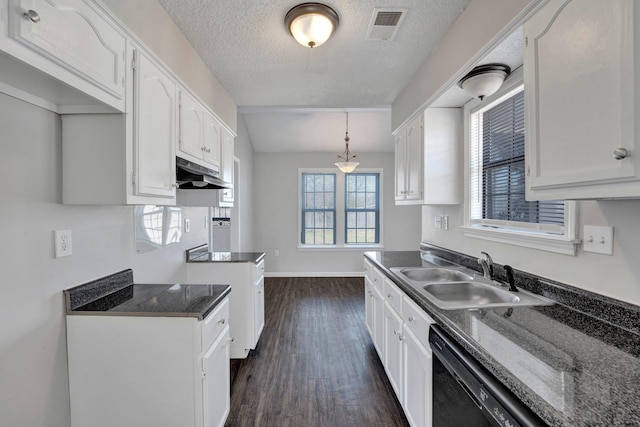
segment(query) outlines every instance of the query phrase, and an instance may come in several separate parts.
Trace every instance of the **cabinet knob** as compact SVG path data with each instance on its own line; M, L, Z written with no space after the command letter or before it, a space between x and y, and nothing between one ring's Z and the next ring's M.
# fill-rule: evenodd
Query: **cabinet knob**
M41 18L40 18L39 14L35 11L31 9L23 13L23 17L28 20L29 20L34 23L39 23Z
M390 298L388 299L392 298L392 294L388 293L387 296L387 298Z
M630 153L627 149L623 148L618 148L614 150L613 154L613 158L617 160L621 160L630 157Z
M408 319L409 322L412 322L416 319L412 316L409 316Z
M220 322L217 323L224 324L225 324L226 320L224 318L218 321Z
M210 153L211 151L211 149L209 148L205 150L207 151L205 152Z
M234 342L235 338L233 337L231 337L227 340L230 342Z
M405 338L401 335L398 336L399 341L401 341Z

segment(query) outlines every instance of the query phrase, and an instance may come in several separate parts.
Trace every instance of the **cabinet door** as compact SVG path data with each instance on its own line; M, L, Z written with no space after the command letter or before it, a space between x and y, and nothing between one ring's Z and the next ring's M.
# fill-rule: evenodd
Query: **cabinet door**
M402 392L403 388L402 383L402 367L403 359L402 354L403 346L402 342L403 338L402 333L402 319L388 303L384 303L384 320L385 340L384 351L385 369L391 384L400 402L402 402Z
M232 184L232 187L228 189L223 189L222 202L229 204L233 204L234 200L234 190L233 186L234 182L234 136L223 128L222 130L221 153L221 172L222 180Z
M134 75L134 145L136 172L135 174L136 194L175 198L175 141L176 137L175 118L175 107L176 85L163 71L139 51L135 51L134 56L136 65Z
M405 156L406 168L405 200L422 200L423 163L423 139L422 116L418 116L408 127L406 131L406 152Z
M365 276L365 318L366 326L368 330L371 337L372 341L374 340L374 333L373 312L374 304L373 300L374 296L373 291L373 286L369 278Z
M410 328L405 327L403 331L403 355L404 359L403 368L403 382L404 386L403 395L404 399L403 404L406 416L411 426L416 427L430 427L432 423L432 358L431 351L421 343Z
M180 90L179 127L179 148L180 152L185 153L199 160L203 158L205 149L203 139L204 115L204 111L201 105L186 92Z
M224 331L205 353L202 360L204 376L203 381L203 393L204 427L223 427L230 410L230 350L229 329L227 326Z
M261 277L255 286L256 297L255 298L255 315L254 319L255 323L255 340L256 346L258 341L265 324L264 296L264 279L265 278Z
M404 129L398 133L395 138L395 201L405 200L406 178L406 132Z
M220 152L221 126L211 113L205 110L204 113L204 133L203 137L204 147L204 160L211 165L212 165L214 169L220 169Z
M384 324L385 320L385 308L384 297L378 288L373 287L373 302L374 306L373 311L374 335L373 339L381 360L384 362L385 358L385 328Z
M79 0L10 0L9 5L11 23L9 36L18 43L46 58L55 66L61 67L119 100L124 100L124 83L126 38L104 18L90 2ZM41 69L48 74L52 69ZM31 19L23 14L31 14Z
M532 200L640 196L640 159L636 148L638 115L636 111L638 63L637 50L640 44L640 34L637 30L640 7L632 0L603 1L599 0L552 0L525 25L525 85L528 176L527 181L527 198ZM616 160L612 154L619 148L625 148L632 155Z

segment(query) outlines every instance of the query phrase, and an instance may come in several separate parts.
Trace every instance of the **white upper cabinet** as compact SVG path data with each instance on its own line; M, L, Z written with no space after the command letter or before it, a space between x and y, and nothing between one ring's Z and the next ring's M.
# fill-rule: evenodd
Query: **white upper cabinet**
M462 202L462 113L460 109L452 108L427 108L423 114L417 116L395 135L395 200L397 205L422 204L458 204Z
M134 58L134 140L135 162L137 169L134 179L137 195L154 196L170 198L175 198L175 163L176 117L175 110L176 84L160 67L156 65L140 51L134 51Z
M638 67L640 56L640 6L633 0L552 0L525 24L525 84L527 148L527 199L532 200L640 197L640 153L637 140L639 131L638 106L640 99L640 71Z
M125 69L126 37L94 2L83 0L2 0L0 14L5 16L1 24L0 49L13 57L54 78L43 85L42 75L35 81L28 79L33 71L17 66L10 60L3 58L2 71L4 81L13 84L30 93L56 103L70 104L90 101L65 93L77 91L88 95L120 111L125 111ZM67 84L60 86L59 81Z
M222 129L221 152L221 177L223 181L231 184L231 188L223 189L220 202L220 206L233 206L234 200L234 136L225 129Z
M422 115L419 115L407 124L407 126L400 130L396 136L396 143L395 147L396 159L395 184L395 196L396 204L422 204L423 164L422 160L423 154L423 148Z
M215 166L215 170L220 168L220 152L221 148L222 126L211 113L205 110L204 115L203 142L204 142L203 159L207 164Z
M157 63L139 49L132 48L128 54L131 66L126 80L133 83L128 86L127 105L128 114L62 114L63 128L62 138L63 176L63 204L127 205L140 204L175 205L176 183L175 167L176 121L176 85Z
M201 165L218 171L220 167L220 151L221 125L209 111L198 101L185 91L181 89L179 103L179 142L177 151L180 156Z

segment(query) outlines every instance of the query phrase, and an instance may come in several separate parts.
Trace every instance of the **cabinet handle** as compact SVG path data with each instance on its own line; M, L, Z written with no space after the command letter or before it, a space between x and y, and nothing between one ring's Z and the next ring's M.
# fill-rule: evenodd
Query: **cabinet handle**
M224 323L226 322L224 318L220 320L219 321L218 323L222 324L226 324Z
M29 20L34 23L36 23L40 22L40 18L41 19L39 15L36 11L30 9L26 12L23 13L23 17L28 20Z
M623 148L618 148L614 150L613 154L613 158L617 160L621 160L630 157L630 153L627 149Z

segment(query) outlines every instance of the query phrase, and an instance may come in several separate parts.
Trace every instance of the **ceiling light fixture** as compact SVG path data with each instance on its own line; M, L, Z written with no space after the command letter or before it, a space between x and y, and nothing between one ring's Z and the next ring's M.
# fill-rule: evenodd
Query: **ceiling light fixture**
M339 18L336 12L328 6L318 3L304 3L294 7L288 11L285 17L285 24L294 38L303 46L312 48L320 46L327 41L338 26L339 22Z
M346 114L346 121L345 144L346 148L342 155L338 155L337 161L335 163L339 170L345 173L350 173L354 171L359 164L359 162L352 160L356 158L356 155L349 152L349 143L350 139L348 133L348 111Z
M502 64L493 63L491 64L479 65L474 68L457 83L468 95L482 100L487 96L491 95L499 89L506 78L510 74L511 70L509 66Z

